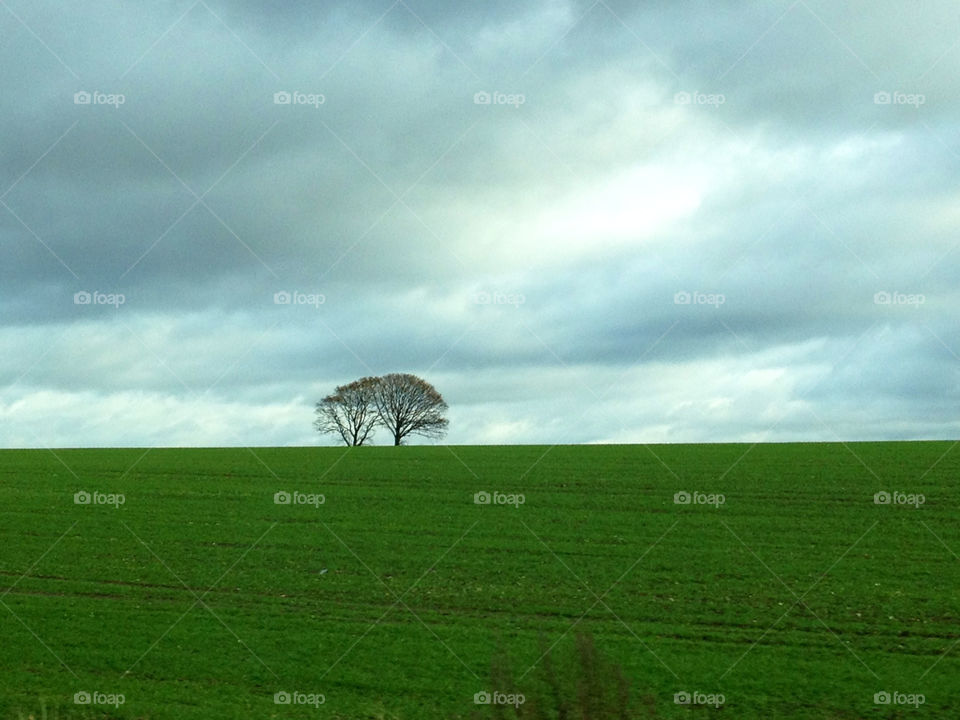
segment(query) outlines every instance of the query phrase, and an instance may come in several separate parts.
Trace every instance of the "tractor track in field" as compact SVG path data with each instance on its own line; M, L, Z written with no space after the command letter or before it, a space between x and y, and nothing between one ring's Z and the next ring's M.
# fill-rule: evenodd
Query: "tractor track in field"
M823 629L811 628L791 628L780 632L793 633L803 633L822 636L825 640L800 642L788 640L777 640L777 635L772 634L758 641L755 635L761 634L759 627L731 626L731 634L703 635L657 632L646 638L647 642L654 640L701 644L756 646L763 648L784 648L829 650L842 647L832 635L828 635ZM14 589L7 594L16 596L62 598L86 598L96 600L131 600L129 595L89 592L64 592ZM940 647L923 650L908 648L893 648L875 644L871 647L856 647L862 653L924 657L940 657L946 648ZM348 616L328 619L365 625L380 616L383 604L367 604L362 607L372 610L365 616ZM849 633L877 640L902 638L900 634L887 633L880 635L863 631L834 631L840 638ZM930 634L926 635L910 635L911 639L954 641L960 636L953 635ZM176 603L184 598L169 598L147 595L142 600L152 602ZM251 593L255 595L278 598L296 596L284 596L273 593ZM555 620L568 616L540 614L536 617ZM749 636L739 636L734 632L747 629L752 630ZM416 608L421 616L429 612L431 608ZM476 615L469 613L456 613L465 619ZM236 610L245 609L242 604L230 608ZM399 614L404 615L403 609L395 608ZM485 617L489 617L490 613L480 613ZM441 616L453 614L440 612ZM329 609L327 604L321 608ZM241 594L251 596L249 592ZM186 592L182 587L177 589Z
M217 593L235 593L236 591L228 588L220 587L192 587L181 584L152 583L111 579L91 578L81 578L52 575L23 575L19 573L4 571L0 571L0 575L17 577L34 580L46 580L58 582L83 583L105 584L126 587L155 589L202 594ZM245 591L243 594L265 596L276 596L276 593ZM3 593L18 594L15 585L8 588L0 588ZM74 593L63 593L47 592L37 594L66 595ZM102 597L112 597L112 595L103 593ZM130 597L125 595L116 595L116 597Z
M331 602L340 610L369 611L373 617L385 606L393 604L388 595L382 603L353 603L335 600L325 593L321 599L314 593L281 593L274 591L255 591L221 587L205 588L163 583L154 583L98 578L74 578L57 575L24 575L8 571L0 571L2 576L59 583L82 583L164 591L177 595L143 594L140 599L150 602L177 602L184 598L214 594L222 598L230 597L239 601L231 606L237 610L256 606L244 602L244 598L267 598L295 601L295 610L302 611L312 606L319 610L330 610ZM849 636L888 641L875 644L876 650L890 653L926 656L942 654L942 648L925 651L881 647L905 640L916 642L940 640L946 642L956 641L960 634L945 632L924 633L907 630L884 632L868 629L851 629L832 627L831 631L840 637ZM762 628L753 624L718 621L693 620L689 623L692 627L721 629L717 634L690 634L655 632L650 635L659 639L727 644L752 644ZM131 600L130 594L76 590L62 591L10 586L0 588L0 595L119 600ZM417 613L460 618L464 620L500 618L516 615L512 610L499 611L457 606L440 606L416 605ZM835 637L823 642L776 641L777 635L799 633L808 636L822 635L826 629L813 625L806 627L790 627L781 629L760 644L764 646L797 647L828 647L836 642ZM543 613L523 613L524 617L552 621L568 619L579 616L579 611ZM628 618L627 623L661 625L667 624L663 617ZM940 618L936 622L953 623L950 618Z

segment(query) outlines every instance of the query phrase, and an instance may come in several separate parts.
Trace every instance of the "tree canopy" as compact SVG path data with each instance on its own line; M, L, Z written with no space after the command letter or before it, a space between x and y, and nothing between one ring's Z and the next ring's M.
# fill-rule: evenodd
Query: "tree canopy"
M338 386L334 393L323 398L316 406L316 419L313 425L320 433L338 433L347 446L362 446L368 439L379 421L377 406L375 402L377 378L366 377L344 385Z
M414 375L405 373L394 373L379 377L365 377L345 385L338 386L333 394L327 396L317 403L315 427L321 433L338 434L346 445L357 446L362 445L369 440L376 427L383 427L391 434L395 445L400 445L411 434L432 438L442 438L446 433L449 423L444 415L449 407L439 392L428 382Z

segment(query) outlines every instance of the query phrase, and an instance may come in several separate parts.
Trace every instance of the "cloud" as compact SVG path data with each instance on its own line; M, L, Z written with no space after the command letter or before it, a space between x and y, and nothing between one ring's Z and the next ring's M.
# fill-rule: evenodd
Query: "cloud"
M410 370L434 382L451 404L450 442L601 442L940 437L955 436L957 261L957 49L946 2L909 10L887 1L860 15L826 2L698 4L602 2L485 3L463 8L440 2L372 0L360 3L290 3L268 13L262 3L171 3L137 11L15 2L0 18L0 62L23 69L5 78L6 128L0 144L0 394L0 445L297 444L317 441L310 427L313 403L336 385L362 375ZM77 292L125 300L77 304ZM277 292L323 302L277 304Z

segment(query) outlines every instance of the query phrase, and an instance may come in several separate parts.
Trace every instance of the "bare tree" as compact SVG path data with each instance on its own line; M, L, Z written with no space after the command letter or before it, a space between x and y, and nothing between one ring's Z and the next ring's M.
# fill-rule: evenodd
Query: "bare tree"
M412 433L431 438L439 438L445 435L449 422L442 414L449 408L440 393L429 383L418 377L410 374L389 374L377 379L374 400L377 410L379 422L392 434L395 445L400 445L405 437Z
M347 446L359 446L365 443L379 420L379 416L375 398L379 382L378 378L366 377L346 385L338 386L333 394L327 396L317 403L315 412L317 417L314 423L315 428L321 433L339 434Z

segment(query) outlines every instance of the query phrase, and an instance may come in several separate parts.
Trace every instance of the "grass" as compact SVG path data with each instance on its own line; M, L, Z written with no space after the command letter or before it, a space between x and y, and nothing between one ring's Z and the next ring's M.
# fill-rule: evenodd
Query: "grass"
M0 457L0 718L78 718L436 718L511 717L601 718L600 689L619 713L621 686L629 687L630 717L842 718L955 717L956 676L960 675L960 483L960 453L950 442L758 445L427 447L4 451ZM482 691L525 694L532 701L518 707L473 704ZM74 492L123 493L122 506L74 504ZM922 506L874 504L877 491L924 494ZM674 504L677 491L723 494L722 506ZM277 491L325 495L322 506L274 504ZM924 695L922 708L873 702L880 691ZM123 694L120 706L74 704L75 692ZM475 505L477 491L524 495L520 505ZM321 705L274 704L276 692L324 695ZM683 692L724 699L719 708L673 702Z

